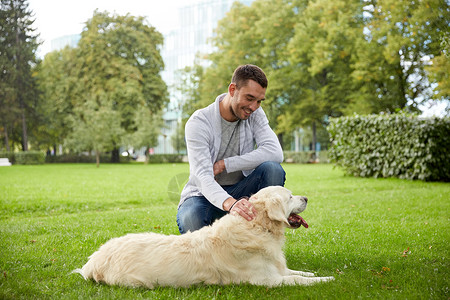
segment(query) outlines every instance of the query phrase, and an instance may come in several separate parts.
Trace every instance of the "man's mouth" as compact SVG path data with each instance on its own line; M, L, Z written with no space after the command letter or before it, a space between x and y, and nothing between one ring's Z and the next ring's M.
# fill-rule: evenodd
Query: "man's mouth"
M300 216L294 213L291 213L288 219L288 221L291 227L294 228L298 228L301 226L305 226L303 227L308 228L308 225L304 219Z
M253 111L247 109L243 109L244 113L248 116L250 116L251 115Z

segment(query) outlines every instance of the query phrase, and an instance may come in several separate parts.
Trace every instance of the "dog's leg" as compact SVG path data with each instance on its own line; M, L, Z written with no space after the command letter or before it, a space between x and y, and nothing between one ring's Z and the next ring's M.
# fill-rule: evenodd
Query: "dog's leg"
M315 277L315 274L310 272L306 272L293 270L287 269L285 273L287 274L285 275L298 275L306 277Z
M282 284L291 285L311 285L320 282L325 282L329 281L334 280L334 277L305 277L297 275L289 275L287 276L283 276L283 280Z

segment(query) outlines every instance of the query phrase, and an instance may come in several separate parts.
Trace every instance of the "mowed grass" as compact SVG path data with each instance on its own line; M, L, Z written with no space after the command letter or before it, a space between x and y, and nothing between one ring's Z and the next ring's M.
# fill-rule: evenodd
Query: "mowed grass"
M309 197L308 208L302 215L310 225L309 229L286 230L286 257L289 268L315 272L320 276L336 276L336 281L306 287L302 286L269 288L244 284L227 286L195 286L188 288L159 287L153 290L109 286L86 281L71 271L82 266L90 255L109 239L129 233L151 231L166 234L178 234L176 219L177 202L168 194L169 181L177 175L188 172L188 164L169 164L155 165L127 164L119 165L103 164L98 168L89 164L57 164L37 166L16 166L0 168L0 299L44 299L298 299L347 299L364 298L387 299L449 299L449 250L450 184L392 179L355 178L347 176L330 165L284 165L287 175L286 187L295 193Z

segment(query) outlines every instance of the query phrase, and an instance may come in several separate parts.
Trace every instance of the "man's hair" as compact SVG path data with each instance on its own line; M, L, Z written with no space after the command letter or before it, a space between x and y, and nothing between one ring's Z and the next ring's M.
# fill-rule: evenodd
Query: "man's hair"
M267 89L268 81L265 74L262 69L257 66L248 64L246 65L242 65L236 68L233 75L231 82L235 84L237 89L239 89L247 84L248 80L253 80L263 87Z

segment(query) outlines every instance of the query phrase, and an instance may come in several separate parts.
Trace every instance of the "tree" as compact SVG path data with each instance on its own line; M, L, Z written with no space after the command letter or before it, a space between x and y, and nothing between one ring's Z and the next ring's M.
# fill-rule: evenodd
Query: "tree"
M136 134L142 126L148 129L148 123L153 124L167 100L167 85L161 80L160 72L164 66L159 50L163 40L161 34L152 27L145 24L145 19L141 17L110 15L106 12L101 13L96 11L91 19L87 22L76 50L76 70L74 75L77 79L74 85L76 89L75 96L72 100L73 114L71 121L73 128L69 144L87 150L93 146L97 152L108 151L118 154L118 147L125 141L132 141L137 144L148 144L149 141L138 141L137 137L148 138L148 135ZM99 134L99 130L106 130L104 135ZM147 119L141 116L152 116ZM86 136L87 131L93 134Z
M40 118L39 126L36 129L36 137L40 144L48 149L55 148L57 144L63 144L65 137L70 133L70 126L68 116L73 115L73 107L74 99L82 96L75 94L81 90L77 88L78 82L76 75L77 64L76 49L68 47L61 50L48 53L37 69L37 80L40 91L40 104L37 109L37 113Z
M35 53L39 44L37 41L38 35L34 34L32 14L28 9L28 3L23 0L1 0L0 32L0 49L2 69L0 76L1 81L0 88L0 112L2 121L0 125L4 135L6 149L10 151L10 132L21 131L20 142L24 151L28 151L28 128L27 123L32 114L37 98L37 89L35 81L32 75L32 68L36 61ZM14 136L13 140L18 140Z
M352 96L352 86L351 77L352 69L351 64L356 42L362 34L361 7L359 1L352 1L336 0L331 3L325 0L317 0L309 2L295 26L295 33L287 46L289 53L289 63L288 67L290 76L286 82L287 102L284 111L280 116L283 120L284 130L288 132L300 126L310 125L313 133L312 150L315 150L317 124L324 124L326 116L338 116L342 115Z
M354 77L361 85L359 96L369 100L369 112L378 112L384 110L392 111L408 106L412 110L417 110L419 105L432 97L432 86L426 72L426 66L430 64L430 58L440 55L442 49L440 44L442 32L448 32L449 20L449 10L448 1L436 0L425 1L393 0L366 0L365 5L365 40L357 46Z
M447 31L443 31L441 35L441 50L440 54L435 56L431 61L430 65L426 67L426 70L429 74L429 78L431 82L437 84L433 98L440 100L450 100L450 78L448 70L450 69L450 33ZM447 105L447 111L449 108Z

